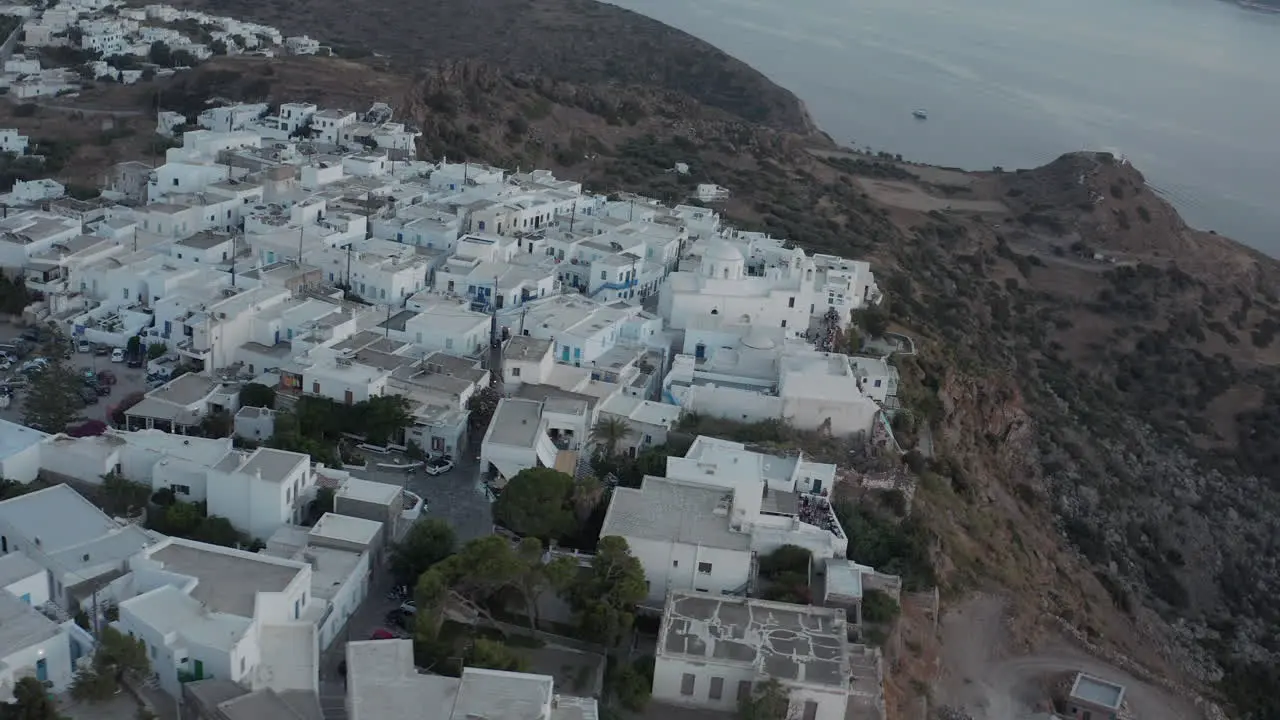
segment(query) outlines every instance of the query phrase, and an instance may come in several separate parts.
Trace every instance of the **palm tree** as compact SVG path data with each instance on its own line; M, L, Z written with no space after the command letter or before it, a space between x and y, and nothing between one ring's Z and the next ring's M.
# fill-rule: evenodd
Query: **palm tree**
M616 453L618 444L627 438L631 432L631 428L626 420L620 417L610 415L599 419L591 429L589 435L589 440L602 449L606 458L612 458Z

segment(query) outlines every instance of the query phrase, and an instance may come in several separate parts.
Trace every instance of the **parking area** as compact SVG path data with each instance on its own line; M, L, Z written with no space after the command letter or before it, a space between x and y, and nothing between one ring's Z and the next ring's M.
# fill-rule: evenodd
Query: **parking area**
M109 411L125 397L134 392L146 392L145 369L131 369L123 362L111 362L110 355L99 355L92 352L81 352L75 351L67 362L75 371L90 372L96 376L100 371L109 371L116 377L116 383L110 386L109 394L99 396L96 403L85 405L82 410L84 420L101 420L109 423ZM21 422L23 414L24 387L16 387L8 405L0 408L0 418L15 422ZM0 344L11 343L23 333L23 328L8 323L0 325ZM22 360L28 360L41 354L40 347L30 347ZM18 373L16 367L0 373L6 379L16 377Z

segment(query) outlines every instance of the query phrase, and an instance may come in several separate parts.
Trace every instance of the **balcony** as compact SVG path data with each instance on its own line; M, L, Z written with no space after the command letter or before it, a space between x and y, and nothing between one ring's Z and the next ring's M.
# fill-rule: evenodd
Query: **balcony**
M179 353L187 357L203 361L209 359L211 352L211 348L195 348L192 338L187 338L177 343L176 348Z

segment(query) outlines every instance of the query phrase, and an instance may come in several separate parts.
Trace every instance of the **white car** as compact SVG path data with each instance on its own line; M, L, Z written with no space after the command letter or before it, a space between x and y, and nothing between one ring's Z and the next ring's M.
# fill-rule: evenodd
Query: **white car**
M112 351L110 359L112 363L119 363L124 362L125 358L124 350L120 348L116 348Z
M428 475L435 476L443 474L453 469L455 465L453 459L449 456L441 456L428 459L425 464L425 470Z
M88 353L92 351L92 347L88 340L80 340L77 344L77 351L80 353Z

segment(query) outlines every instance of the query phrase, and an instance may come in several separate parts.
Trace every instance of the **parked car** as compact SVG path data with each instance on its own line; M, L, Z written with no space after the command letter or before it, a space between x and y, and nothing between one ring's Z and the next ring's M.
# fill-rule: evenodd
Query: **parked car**
M80 392L80 396L86 405L95 404L99 403L99 397L97 392L94 388L88 387L83 387Z
M401 604L398 609L407 616L411 616L416 614L416 606L415 601L410 600Z
M390 630L383 628L377 628L371 633L370 640L382 640L397 639L398 636Z
M98 345L94 350L94 355L100 357L105 357L111 355L111 348L107 346L103 345Z
M143 367L145 363L143 357L140 355L136 354L131 356L130 356L127 362L127 367L135 369Z
M77 344L77 351L81 353L90 353L92 350L92 346L90 342L82 339Z
M98 396L102 396L104 397L110 395L112 391L112 385L101 383L95 383L94 388Z
M36 343L40 342L42 338L42 334L39 328L33 327L25 330L20 334L20 338L27 342Z
M42 357L38 357L30 360L23 364L23 365L19 371L25 374L29 374L41 371L48 367L50 361Z
M425 470L428 475L435 476L440 475L453 469L455 465L453 459L449 456L442 456L428 459L425 464Z
M111 351L110 360L114 363L119 363L124 362L125 359L124 350L120 348L116 348Z
M99 384L106 385L113 385L117 383L117 377L111 370L102 370L97 373L97 380Z

